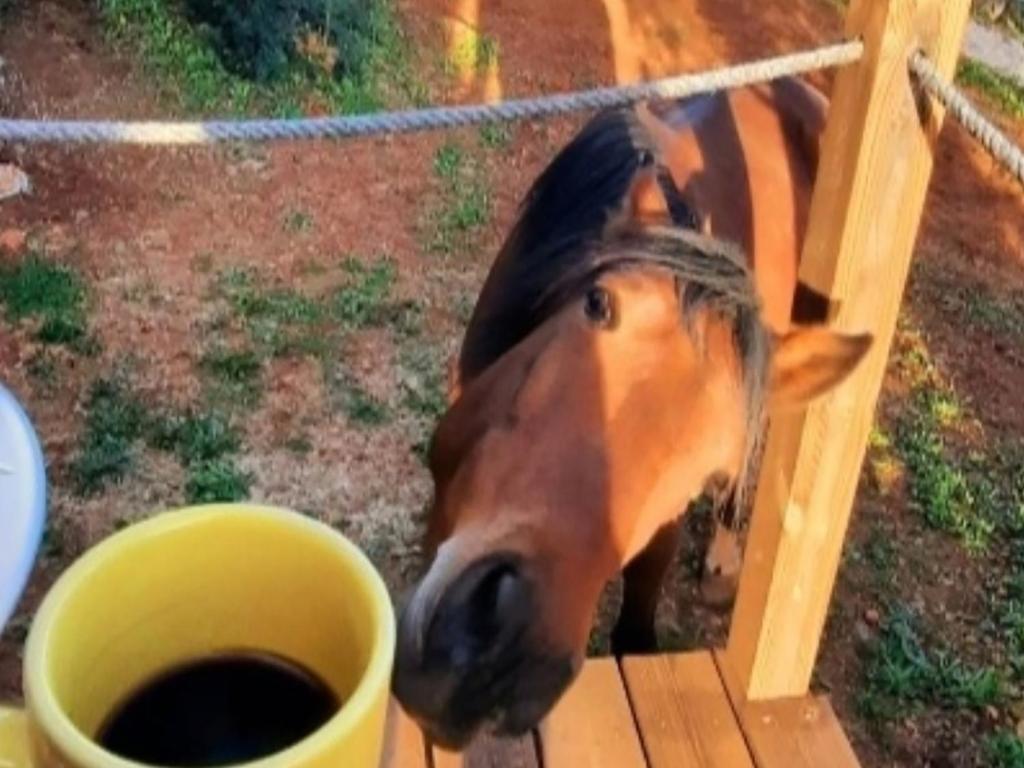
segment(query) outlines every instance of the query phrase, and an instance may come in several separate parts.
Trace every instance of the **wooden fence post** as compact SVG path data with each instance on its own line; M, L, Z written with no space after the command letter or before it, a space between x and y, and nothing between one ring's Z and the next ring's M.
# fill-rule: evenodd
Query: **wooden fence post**
M832 98L800 274L802 280L834 300L836 328L851 332L871 331L876 337L870 354L850 380L830 396L802 413L772 419L727 649L721 657L739 698L754 700L806 694L809 685L895 327L933 163L933 150L942 120L941 108L919 96L908 74L908 55L921 48L947 77L955 71L971 0L852 0L846 32L865 41L864 60L839 72Z

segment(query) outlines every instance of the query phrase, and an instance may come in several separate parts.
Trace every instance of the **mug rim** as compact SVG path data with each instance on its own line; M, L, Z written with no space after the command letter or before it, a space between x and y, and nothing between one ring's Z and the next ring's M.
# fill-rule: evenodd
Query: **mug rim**
M102 541L84 554L61 575L45 597L29 633L23 667L26 706L30 719L65 755L85 768L163 768L156 765L130 760L107 750L78 728L64 711L46 677L48 641L54 621L61 607L83 577L99 568L112 552L169 531L231 515L260 516L272 521L300 527L332 541L338 554L352 566L358 579L369 592L370 606L377 637L369 659L353 691L334 715L317 730L285 749L255 760L242 763L227 763L218 768L267 768L283 760L287 765L318 756L340 735L349 733L366 719L377 702L381 689L389 690L396 638L395 618L390 596L382 577L364 553L344 535L325 524L284 508L242 503L198 505L168 510L124 529Z

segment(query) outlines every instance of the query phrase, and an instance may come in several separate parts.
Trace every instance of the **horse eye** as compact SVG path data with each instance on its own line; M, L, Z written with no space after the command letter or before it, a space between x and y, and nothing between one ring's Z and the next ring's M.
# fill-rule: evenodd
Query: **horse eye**
M584 311L586 316L592 323L604 326L608 326L612 324L614 317L612 297L604 288L594 287L587 291L584 302Z

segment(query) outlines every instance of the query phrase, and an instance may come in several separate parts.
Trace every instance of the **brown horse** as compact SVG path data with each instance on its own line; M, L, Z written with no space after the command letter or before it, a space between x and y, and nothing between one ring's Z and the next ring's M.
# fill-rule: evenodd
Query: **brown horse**
M769 86L597 115L538 178L490 273L468 328L452 385L450 407L437 428L429 456L436 492L427 535L434 562L402 612L393 689L403 705L442 746L461 747L484 725L506 734L524 732L542 719L579 670L600 593L623 567L626 593L612 642L619 653L654 649L654 613L660 584L673 555L678 517L702 494L740 510L755 467L768 409L801 406L839 383L861 359L871 339L840 336L820 326L790 325L796 291L796 272L825 106L821 96L794 80Z

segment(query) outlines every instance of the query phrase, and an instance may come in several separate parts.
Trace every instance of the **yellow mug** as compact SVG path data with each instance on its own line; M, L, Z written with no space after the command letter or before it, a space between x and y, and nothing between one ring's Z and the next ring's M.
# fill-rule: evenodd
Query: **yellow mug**
M0 709L0 768L144 768L103 749L93 738L107 716L138 687L176 665L226 652L255 651L276 654L303 665L330 686L343 704L336 715L310 736L279 753L245 764L245 768L377 768L381 756L395 639L394 615L386 587L366 557L351 543L328 527L291 512L249 505L214 505L165 513L119 532L84 555L59 579L40 606L28 638L24 663L25 711Z

